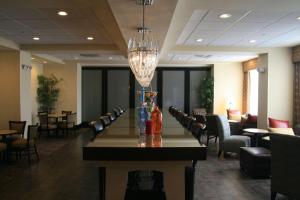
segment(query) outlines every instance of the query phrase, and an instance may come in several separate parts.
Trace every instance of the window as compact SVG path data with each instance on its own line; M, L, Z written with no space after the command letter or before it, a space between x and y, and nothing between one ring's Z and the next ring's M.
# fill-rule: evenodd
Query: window
M256 115L257 115L258 109L258 73L256 69L249 71L249 109L249 113Z

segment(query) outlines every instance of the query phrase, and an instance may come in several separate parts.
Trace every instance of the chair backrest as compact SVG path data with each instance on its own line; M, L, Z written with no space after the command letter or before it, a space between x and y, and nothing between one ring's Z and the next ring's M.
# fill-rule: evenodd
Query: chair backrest
M119 107L116 108L119 110L120 114L124 113L125 111L123 108Z
M94 136L97 137L95 136L104 130L104 125L102 121L100 120L96 120L98 121L93 122L92 127L94 132Z
M200 139L201 135L202 135L204 134L205 126L204 124L199 123L195 122L197 123L193 123L191 127L191 132L195 138L196 137L198 139Z
M192 115L206 115L207 113L205 108L193 108L192 111Z
M295 136L280 134L270 134L271 144L271 175L272 173L271 180L271 191L278 192L287 196L291 199L298 199L300 196L299 184L300 182L300 173L299 169L300 163L299 151L300 141L300 136Z
M65 110L61 111L61 114L66 114L64 115L72 114L72 111L63 111Z
M186 119L186 127L189 131L190 130L192 126L196 121L197 120L193 117L190 116L186 117L185 121Z
M71 124L75 125L77 121L77 113L71 113L73 114L68 114L66 115L67 123L67 124Z
M32 140L36 140L38 135L38 124L34 125L29 125L28 128L27 135L27 139L28 141Z
M197 122L206 124L206 116L205 115L195 114L197 115L193 115L196 119Z
M227 117L223 115L218 115L216 116L217 120L217 125L219 140L219 144L221 144L226 138L230 137L231 134L230 127Z
M25 129L26 123L26 121L9 121L9 129L12 130L17 130L19 135L20 133L23 138Z
M205 122L206 125L207 135L212 136L218 136L219 132L218 134L218 128L217 115L207 115L205 116L206 122L205 120L206 124Z
M115 121L116 119L116 115L113 113L106 113L105 116L108 116L111 122Z
M115 108L114 110L113 108L114 114L115 112L116 117L119 117L121 114L119 110L120 109Z
M38 116L40 124L42 125L43 124L48 124L48 114L46 113L40 113Z
M102 121L105 127L109 126L111 122L108 116L101 116L99 119Z

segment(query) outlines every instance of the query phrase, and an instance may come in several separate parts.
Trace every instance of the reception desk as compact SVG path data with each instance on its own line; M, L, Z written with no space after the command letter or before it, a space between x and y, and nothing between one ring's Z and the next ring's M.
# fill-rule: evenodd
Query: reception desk
M187 177L187 167L193 169L197 161L206 159L206 146L201 144L193 137L191 133L179 124L167 111L163 112L163 130L161 135L140 136L137 124L137 111L131 108L120 117L108 128L91 142L87 146L83 147L83 160L98 161L99 165L99 187L100 199L113 200L119 200L124 199L126 188L128 172L136 170L157 170L163 172L164 180L164 189L167 199L177 200L192 199L191 190L188 188L194 187L186 181L194 177Z

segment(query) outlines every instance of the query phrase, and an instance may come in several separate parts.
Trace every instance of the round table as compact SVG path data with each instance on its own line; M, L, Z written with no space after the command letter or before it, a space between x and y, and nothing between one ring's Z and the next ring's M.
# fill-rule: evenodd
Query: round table
M243 129L243 132L249 133L254 135L255 142L255 146L258 146L258 141L259 137L260 137L268 133L269 133L269 131L264 129L252 128L245 128L247 129Z
M0 130L0 136L2 136L2 139L5 140L6 136L9 135L17 134L19 132L16 130Z

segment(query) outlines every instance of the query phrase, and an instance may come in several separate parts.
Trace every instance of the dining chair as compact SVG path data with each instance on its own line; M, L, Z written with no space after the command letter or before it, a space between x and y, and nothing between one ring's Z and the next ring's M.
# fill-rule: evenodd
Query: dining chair
M61 114L64 115L72 114L72 111L70 111L63 110L62 109ZM62 116L62 121L65 121L67 117L65 115L63 118Z
M18 139L23 138L26 125L26 121L9 121L9 129L12 130L17 130L18 133L10 136L6 137L6 142L10 142Z
M217 115L206 115L205 118L207 140L206 145L207 147L209 144L209 140L211 139L215 139L215 143L217 142L218 136L218 128Z
M76 127L77 117L77 113L73 113L71 114L67 114L66 116L66 120L61 122L60 124L59 122L59 130L60 128L63 132L64 135L66 132L67 137L69 135L69 131L73 131L73 133L75 133Z
M110 119L108 118L110 117L103 115L105 116L102 116L98 119L101 120L103 122L104 126L104 128L110 127L109 126L111 123Z
M27 154L28 162L31 163L31 154L35 154L37 158L38 161L39 159L39 155L37 149L36 143L38 132L38 124L34 125L29 125L28 128L27 134L27 138L23 138L13 141L11 145L11 150L16 152L16 157L17 159L22 157L22 153L23 153Z
M190 130L192 134L199 142L199 143L203 143L201 141L201 136L203 136L205 131L205 124L203 124L195 122L196 123L193 123Z
M121 114L119 109L115 108L113 110L114 114L115 112L116 117L119 117Z
M47 132L47 136L49 137L51 131L57 131L57 127L58 128L56 123L51 123L49 122L48 113L42 112L44 113L40 113L38 116L40 124L39 129L39 138L44 130L45 131Z
M97 137L97 135L99 135L104 129L104 125L102 121L100 120L95 121L91 122L92 130L93 128L94 137L93 139Z
M115 121L116 119L116 115L113 113L106 113L105 116L108 116L111 122Z

